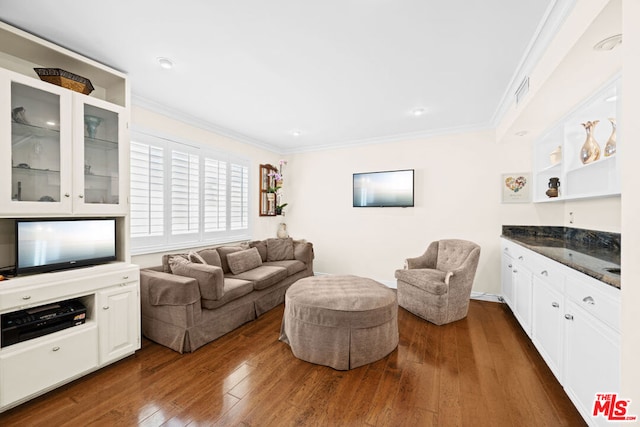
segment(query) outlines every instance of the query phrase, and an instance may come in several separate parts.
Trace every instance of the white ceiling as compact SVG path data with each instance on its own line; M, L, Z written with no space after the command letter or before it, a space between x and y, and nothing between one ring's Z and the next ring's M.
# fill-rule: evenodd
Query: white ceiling
M0 0L0 20L18 27L129 74L134 103L167 111L234 137L284 153L356 143L391 140L494 126L503 111L513 100L513 94L525 71L527 56L549 30L549 18L562 0L243 0L226 1L90 0ZM169 57L175 65L171 70L160 69L157 58ZM426 112L419 118L410 113L418 107Z

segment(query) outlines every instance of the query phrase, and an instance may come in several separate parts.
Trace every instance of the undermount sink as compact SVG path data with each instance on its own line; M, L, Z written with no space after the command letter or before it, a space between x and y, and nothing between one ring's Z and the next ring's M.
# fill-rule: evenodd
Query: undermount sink
M621 273L621 268L619 267L612 267L610 268L604 268L604 270L608 272L613 274L620 275Z

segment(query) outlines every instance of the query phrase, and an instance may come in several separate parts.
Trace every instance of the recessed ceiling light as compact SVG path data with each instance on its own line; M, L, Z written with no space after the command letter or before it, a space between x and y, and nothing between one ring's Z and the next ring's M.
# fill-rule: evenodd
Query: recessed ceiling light
M171 69L173 66L173 62L167 58L161 57L159 57L158 60L159 63L162 68L167 69Z
M50 126L55 126L56 124L56 122L54 121L47 121L46 124Z
M294 137L299 137L301 135L301 131L297 130L292 130L291 133Z
M618 46L622 43L622 34L618 34L613 36L606 38L600 41L594 45L593 49L597 51L608 51L612 50Z
M612 95L614 96L611 96L605 99L605 102L613 102L617 100L617 95Z
M417 116L415 117L421 116L425 113L425 109L423 108L417 108L413 110L412 111L412 115Z
M516 132L515 134L516 136L520 136L520 137L524 136L528 134L528 131L524 130L522 131Z

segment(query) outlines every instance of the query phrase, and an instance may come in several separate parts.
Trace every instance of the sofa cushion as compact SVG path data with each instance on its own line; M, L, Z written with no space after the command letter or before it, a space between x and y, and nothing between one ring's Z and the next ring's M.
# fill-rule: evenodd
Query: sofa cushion
M224 296L218 300L202 299L201 304L202 308L211 310L216 309L232 301L250 293L253 291L253 284L251 281L229 278L224 278Z
M215 248L207 248L197 252L199 256L203 259L205 263L209 265L213 265L218 267L222 267L222 263L221 258L218 252Z
M225 274L230 272L230 271L227 259L227 255L231 253L237 252L243 250L243 248L239 246L222 246L217 248L216 249L220 257L221 261L221 266Z
M227 254L227 263L232 274L236 275L255 268L262 265L262 259L257 248L253 248Z
M224 291L224 283L222 269L219 267L203 264L194 263L187 261L181 262L177 260L171 264L172 273L176 275L194 278L198 281L198 285L200 290L201 298L212 300L218 300L223 297Z
M271 261L290 260L294 259L293 238L271 238L266 240L267 250L267 261Z
M166 273L171 273L170 261L175 257L185 259L183 260L188 260L188 254L167 254L162 256L162 271Z
M261 290L273 285L287 277L287 272L286 268L278 266L270 266L262 265L258 267L240 274L226 277L237 279L247 280L253 282L253 286L255 290Z
M448 290L448 285L444 282L448 273L433 269L404 269L395 271L395 277L399 280L435 295L444 295Z
M258 241L253 241L249 242L249 248L253 247L257 248L257 249L260 254L262 261L265 262L267 261L267 247L266 242L261 240L256 240Z
M280 261L274 261L268 262L262 265L271 266L277 266L286 268L288 276L290 276L298 272L305 270L306 266L302 261L296 260L284 260Z

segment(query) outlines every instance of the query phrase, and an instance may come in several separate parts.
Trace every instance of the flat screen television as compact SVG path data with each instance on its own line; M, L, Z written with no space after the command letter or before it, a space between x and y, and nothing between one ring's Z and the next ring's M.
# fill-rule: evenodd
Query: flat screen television
M353 174L353 207L414 207L414 169L407 170L385 171Z
M39 273L106 263L116 259L116 218L92 218L90 219L24 219L16 220L16 228L15 232L16 240L16 274Z

